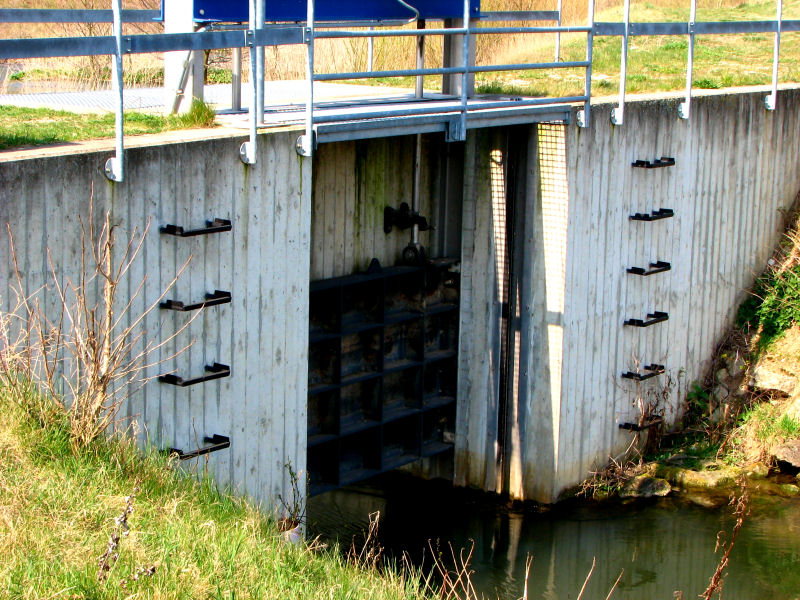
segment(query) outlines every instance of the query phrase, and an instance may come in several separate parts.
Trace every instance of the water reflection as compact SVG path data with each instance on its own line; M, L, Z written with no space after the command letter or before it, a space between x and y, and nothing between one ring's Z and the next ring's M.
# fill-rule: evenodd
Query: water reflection
M549 600L575 599L596 556L597 563L583 600L604 599L623 568L625 572L613 596L614 600L671 599L675 590L682 590L687 598L695 598L705 589L720 557L714 551L717 533L722 529L729 531L734 523L727 506L714 509L700 507L686 500L671 498L647 502L560 506L548 512L514 510L488 502L484 495L465 493L438 482L420 482L395 473L360 489L333 492L310 500L311 531L347 544L366 527L368 513L381 510L381 542L393 556L407 550L417 563L424 561L428 539L439 540L439 548L468 546L474 540L474 584L486 597L515 600L522 596L526 555L533 557L528 597ZM797 600L800 593L800 501L772 500L753 502L751 517L747 520L731 558L723 596L728 600Z

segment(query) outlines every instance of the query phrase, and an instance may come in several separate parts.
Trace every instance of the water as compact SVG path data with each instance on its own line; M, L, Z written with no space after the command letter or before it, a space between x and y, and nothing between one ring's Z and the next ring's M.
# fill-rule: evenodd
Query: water
M370 511L381 511L381 542L390 556L408 552L416 563L430 564L429 538L448 554L448 541L457 549L475 543L472 563L475 588L490 599L517 600L523 595L526 556L534 557L528 589L530 599L559 600L576 599L595 557L596 567L582 599L603 600L624 568L623 576L613 595L613 600L672 599L676 590L681 590L687 600L702 594L721 557L713 552L719 530L731 531L733 519L722 498L707 498L703 503L717 506L711 509L686 499L670 498L622 503L573 503L544 512L533 508L514 509L491 501L485 495L455 490L441 482L421 482L400 474L390 474L358 489L339 490L309 500L309 530L329 539L337 536L344 546L366 528ZM800 600L800 500L756 499L751 504L751 511L731 555L723 596L727 600Z

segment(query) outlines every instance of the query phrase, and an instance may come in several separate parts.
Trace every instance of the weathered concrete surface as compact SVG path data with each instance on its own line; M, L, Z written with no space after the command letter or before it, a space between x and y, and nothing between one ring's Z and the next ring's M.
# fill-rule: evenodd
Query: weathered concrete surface
M762 92L710 95L694 99L690 121L678 118L676 98L627 103L623 127L610 124L611 104L594 106L589 129L542 125L532 130L527 165L527 189L522 200L526 217L517 327L521 360L514 366L517 379L503 440L490 415L500 369L489 342L500 325L492 325L497 304L494 239L491 186L465 183L462 312L459 424L475 423L457 437L457 453L469 458L456 463L456 481L482 487L498 478L471 465L503 465L498 487L517 497L548 502L629 447L633 434L618 427L621 422L636 422L643 411L664 411L668 426L677 420L688 386L701 377L717 341L729 325L741 298L781 237L785 214L800 190L800 89L783 89L774 112L765 111ZM483 182L496 147L480 132L473 132L467 142L477 158L467 164ZM664 364L667 373L641 383L620 376L649 364ZM645 319L655 311L667 312L670 319L646 329L622 325L628 319ZM670 262L670 271L646 277L626 273L629 267L646 268L657 261ZM633 168L631 162L674 156L676 166L653 169ZM629 219L634 215L663 209L673 209L674 217L648 222ZM465 324L474 328L465 338Z
M311 161L297 157L295 149L296 130L259 136L258 163L250 167L240 163L238 150L243 138L218 130L199 132L176 132L158 137L131 139L126 154L126 180L118 185L105 180L103 166L110 153L104 142L83 143L79 149L52 148L0 154L0 262L7 285L14 279L6 222L14 233L17 258L28 293L52 282L49 260L61 282L78 279L82 221L88 225L90 201L93 197L95 223L109 210L119 239L140 235L149 222L150 230L120 294L119 312L130 297L134 297L130 313L123 318L123 327L157 300L186 262L187 268L164 298L195 303L217 289L232 292L232 302L193 313L154 309L143 321L144 338L136 347L159 342L180 330L178 337L150 356L157 363L143 374L151 379L171 370L182 377L202 376L205 365L217 362L231 366L231 377L183 388L150 380L126 402L122 415L135 419L153 445L191 450L203 445L203 436L217 434L231 437L231 448L208 455L207 467L221 486L230 486L258 500L292 495L285 464L290 461L296 472L305 472L309 263L310 251ZM160 227L171 223L193 230L216 218L232 220L232 232L183 238L158 233ZM58 304L51 285L42 293L42 301L52 315ZM13 310L13 296L2 293L2 309ZM172 354L188 344L188 349L171 359ZM206 462L189 467L204 469Z

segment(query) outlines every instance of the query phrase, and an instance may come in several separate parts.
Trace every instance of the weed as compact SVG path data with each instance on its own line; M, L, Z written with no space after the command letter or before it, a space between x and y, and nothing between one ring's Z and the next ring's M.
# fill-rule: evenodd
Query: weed
M115 526L108 540L105 552L98 559L98 572L97 577L98 581L106 581L112 568L116 563L119 557L119 544L122 538L127 537L130 531L128 523L128 518L133 512L134 508L133 504L136 494L139 490L138 485L130 495L125 498L125 506L120 516L115 519Z
M743 414L738 427L731 431L726 440L726 445L729 453L751 462L757 461L769 464L772 459L773 450L778 446L786 441L800 437L800 421L783 412L784 401L761 401Z
M709 78L701 78L693 81L693 86L700 89L719 89L723 87L722 84Z
M723 554L707 588L701 596L705 600L710 600L715 593L721 597L722 592L724 572L728 565L731 553L734 547L745 518L750 514L749 507L749 495L747 489L747 480L745 476L741 476L738 481L739 485L739 495L732 494L730 502L736 521L730 535L730 540L725 542L725 535L722 531L718 533L715 551L724 550Z
M737 314L737 324L743 327L748 326L758 331L757 352L763 352L792 325L800 323L800 250L800 231L795 221L786 233L786 241L769 261L767 269L757 280L751 292L751 296L742 304Z

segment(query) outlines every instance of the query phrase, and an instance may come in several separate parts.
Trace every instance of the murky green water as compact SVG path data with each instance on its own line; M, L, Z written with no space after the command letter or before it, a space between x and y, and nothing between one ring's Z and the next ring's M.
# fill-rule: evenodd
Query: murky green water
M429 539L439 540L440 549L450 542L457 548L469 546L474 539L473 579L477 589L491 599L518 600L523 594L526 555L534 557L528 592L531 599L563 600L576 598L595 557L596 567L583 600L604 600L621 570L625 571L612 599L673 599L675 590L683 590L686 599L696 598L706 587L720 558L714 551L718 531L731 529L733 522L729 507L708 508L681 498L599 504L572 504L541 513L533 509L517 510L489 502L484 495L462 493L438 482L420 482L397 473L353 490L342 490L311 499L309 506L310 530L329 538L337 536L344 545L365 528L369 512L381 511L381 541L391 555L408 551L416 562L424 559ZM751 503L752 514L745 523L731 556L722 596L727 600L800 600L800 500L764 499Z

